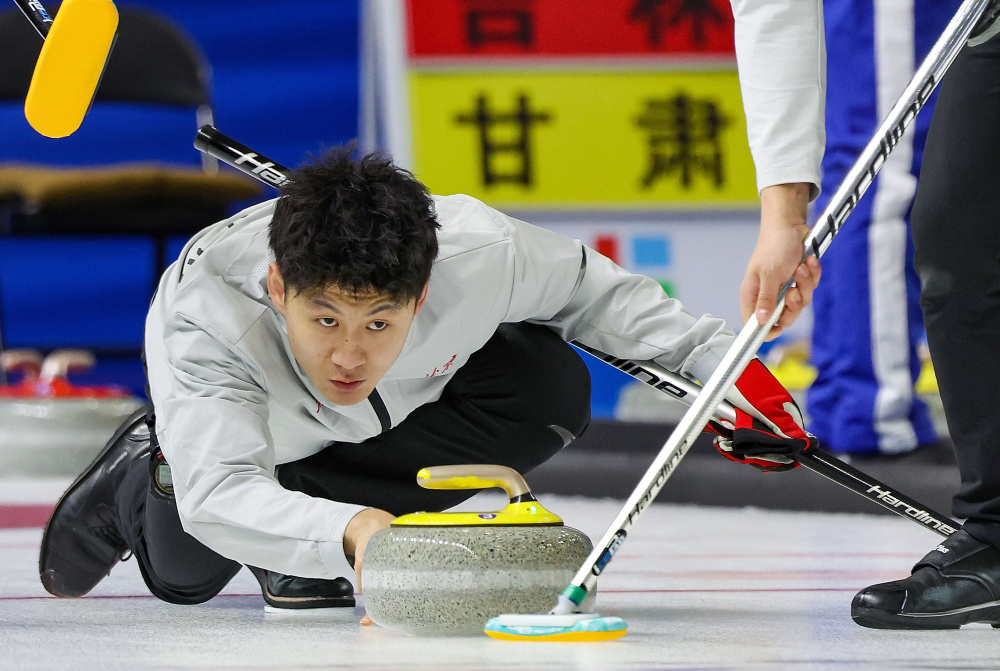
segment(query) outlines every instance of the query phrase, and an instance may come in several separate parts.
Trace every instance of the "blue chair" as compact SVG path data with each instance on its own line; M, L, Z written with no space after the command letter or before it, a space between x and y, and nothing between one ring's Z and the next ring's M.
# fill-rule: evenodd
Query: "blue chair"
M260 197L261 189L254 181L233 171L220 172L216 160L201 156L191 145L197 127L212 122L211 71L198 46L175 23L146 9L121 7L119 35L92 106L80 129L68 138L55 140L38 135L23 118L23 104L42 40L17 9L0 12L0 150L0 329L7 347L59 348L84 347L99 354L98 366L81 384L126 383L141 395L144 381L139 357L145 313L161 270L169 261L175 242L226 216L240 203Z

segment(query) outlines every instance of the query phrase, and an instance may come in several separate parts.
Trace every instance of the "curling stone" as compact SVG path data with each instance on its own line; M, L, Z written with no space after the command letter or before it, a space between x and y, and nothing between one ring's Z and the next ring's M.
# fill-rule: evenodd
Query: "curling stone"
M418 484L429 489L466 489L503 488L511 499L504 509L492 512L413 513L395 519L390 527L373 535L366 547L361 579L367 613L376 624L390 629L424 635L480 635L487 620L500 614L547 612L592 550L591 541L581 532L563 525L563 520L540 505L519 473L510 468L493 465L461 465L424 468L417 474ZM592 593L582 607L589 608L594 598Z
M0 364L5 372L20 375L16 384L0 385L0 472L30 475L76 475L90 463L125 418L142 405L142 401L132 396L123 388L111 386L77 386L65 379L68 373L93 368L95 359L91 353L83 350L58 350L43 359L37 351L19 349L4 351L0 356Z

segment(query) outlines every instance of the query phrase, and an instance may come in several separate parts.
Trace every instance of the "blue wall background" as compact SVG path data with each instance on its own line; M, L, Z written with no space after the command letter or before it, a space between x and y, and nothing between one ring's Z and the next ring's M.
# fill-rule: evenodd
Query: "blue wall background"
M253 0L203 2L191 0L117 1L117 6L144 6L173 20L199 44L212 68L215 121L221 131L291 167L323 149L356 138L358 125L358 0L303 0L293 3ZM143 379L139 355L145 314L156 279L157 260L151 238L137 237L44 238L0 237L0 323L6 347L36 347L44 350L76 346L97 350L99 366L90 374L73 378L80 383L120 383L142 394ZM149 160L198 165L201 157L191 144L197 127L193 110L179 110L147 105L95 104L78 132L66 139L48 139L37 134L24 120L22 103L0 103L0 163L12 161L78 166ZM181 241L174 241L169 251L175 255Z

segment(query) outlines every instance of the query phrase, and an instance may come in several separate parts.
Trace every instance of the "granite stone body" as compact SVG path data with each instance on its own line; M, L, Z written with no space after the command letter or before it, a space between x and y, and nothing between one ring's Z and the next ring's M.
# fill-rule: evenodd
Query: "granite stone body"
M590 539L575 529L563 526L513 525L509 526L393 527L380 531L372 537L366 549L362 580L366 610L376 623L389 629L424 635L473 635L482 633L484 624L491 618L504 613L535 613L548 611L592 550ZM585 611L591 608L595 597L591 593L581 606Z

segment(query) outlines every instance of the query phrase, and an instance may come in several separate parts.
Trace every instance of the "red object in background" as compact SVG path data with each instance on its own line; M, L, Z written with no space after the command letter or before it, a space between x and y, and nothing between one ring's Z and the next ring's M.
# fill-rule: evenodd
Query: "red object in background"
M51 398L78 399L87 398L107 399L114 398L128 398L131 394L123 388L112 386L78 386L74 385L64 378L57 378L47 381L25 378L15 384L0 386L0 399L16 399L21 400Z
M618 265L622 265L620 260L618 238L613 236L605 235L603 236L598 236L595 241L595 250L599 253L608 258Z
M556 56L571 57L608 55L637 56L660 55L734 57L732 12L728 0L409 0L410 56L418 60L422 58L498 56Z
M118 399L131 397L125 388L114 386L76 386L67 380L66 376L70 371L88 370L94 366L95 359L92 353L81 350L57 350L44 359L38 351L25 349L14 349L0 353L0 365L6 373L19 373L22 377L16 384L0 385L0 399L12 399L23 400L53 398L76 399L90 398L95 399Z

